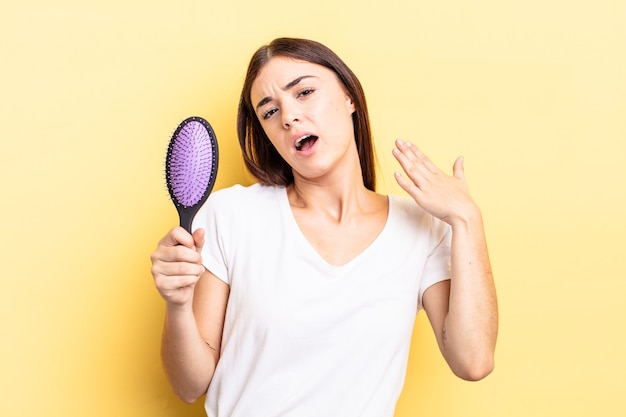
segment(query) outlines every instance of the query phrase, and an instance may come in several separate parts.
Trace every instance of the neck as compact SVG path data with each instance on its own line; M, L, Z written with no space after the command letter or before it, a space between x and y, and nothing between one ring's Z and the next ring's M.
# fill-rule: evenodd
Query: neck
M293 184L288 189L289 203L295 208L322 212L339 222L356 213L366 212L378 194L365 188L360 170L352 170L354 174L344 177L338 176L336 180L314 181L296 177Z

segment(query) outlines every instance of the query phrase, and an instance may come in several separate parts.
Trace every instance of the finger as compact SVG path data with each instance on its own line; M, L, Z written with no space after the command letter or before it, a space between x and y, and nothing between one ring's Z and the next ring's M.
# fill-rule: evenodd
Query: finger
M160 245L165 246L173 246L182 245L189 248L193 248L194 244L194 240L191 234L190 234L182 227L179 226L174 228L160 241Z
M411 172L414 174L418 174L428 179L433 174L437 175L442 172L419 148L410 142L405 142L398 140L396 144L398 150L396 158L404 156L404 160L400 161L407 173Z
M394 173L394 175L396 180L400 187L416 200L420 200L421 189L417 186L416 186L414 182L408 179L398 171Z
M396 148L394 148L392 153L401 165L404 170L406 171L421 164L420 158L409 145L409 144L400 140L396 140Z
M399 138L396 142L396 146L397 154L405 160L410 163L421 163L422 156L417 147L408 142L403 141Z
M204 266L200 263L182 262L170 262L158 261L153 264L152 271L154 276L174 277L187 276L199 276L203 274L205 270Z
M405 142L399 141L399 149L403 150L409 157L411 161L421 164L427 168L429 172L436 173L442 172L430 159L426 154L419 149L419 147L409 141Z
M408 180L398 171L397 170L394 174L395 178L398 183L405 191L409 192L409 190L413 187L415 187L413 183Z
M199 264L203 261L200 253L192 248L180 245L175 246L159 246L156 251L151 254L151 260L154 265L160 262L165 263L185 262L195 264Z
M465 180L464 167L464 158L462 157L458 157L453 166L453 176L456 178L464 181Z
M155 279L156 286L163 290L173 290L189 286L195 285L199 279L199 275L161 275Z
M423 162L419 154L415 153L415 150L398 140L398 146L393 149L393 154L408 177L418 186L423 186L425 181L433 174Z

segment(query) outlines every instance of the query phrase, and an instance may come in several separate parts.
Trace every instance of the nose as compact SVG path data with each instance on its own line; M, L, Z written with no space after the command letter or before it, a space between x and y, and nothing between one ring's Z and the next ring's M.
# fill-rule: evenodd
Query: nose
M293 123L299 122L301 117L298 111L296 106L292 105L283 105L282 112L282 116L283 126L285 129L289 129L295 124Z

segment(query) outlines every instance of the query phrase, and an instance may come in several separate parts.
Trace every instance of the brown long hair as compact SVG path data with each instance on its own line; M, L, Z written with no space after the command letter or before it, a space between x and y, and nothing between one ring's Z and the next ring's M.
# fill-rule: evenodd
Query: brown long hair
M240 99L237 120L237 132L245 163L250 172L262 183L268 185L291 185L294 180L292 169L274 148L257 118L250 96L252 85L264 65L273 57L285 57L313 63L323 66L334 72L345 87L355 106L355 112L352 114L355 138L365 187L374 191L376 186L375 169L375 156L366 101L362 87L357 77L350 69L332 50L318 42L306 39L290 38L277 38L267 45L261 47L254 53L249 64Z

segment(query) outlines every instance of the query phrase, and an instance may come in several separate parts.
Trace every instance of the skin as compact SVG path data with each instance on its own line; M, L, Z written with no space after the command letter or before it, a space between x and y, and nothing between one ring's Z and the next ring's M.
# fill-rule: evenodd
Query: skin
M204 230L197 230L191 236L184 228L176 227L169 232L159 243L155 252L151 255L153 275L156 287L166 302L166 314L163 332L161 355L164 368L174 392L185 402L193 403L205 393L212 378L219 356L222 332L229 291L229 286L217 278L202 266L200 252L204 244Z
M388 209L387 198L366 189L363 184L358 154L353 133L352 114L355 110L353 102L333 72L316 64L283 58L274 58L268 62L252 85L251 94L252 103L265 103L256 107L257 115L265 132L276 149L292 168L294 173L294 184L287 190L294 216L304 234L327 262L336 265L343 265L353 258L372 242L384 227ZM293 141L307 133L319 137L312 148L305 151L298 151Z
M265 65L252 85L251 98L256 107L257 116L272 144L294 170L294 184L288 187L287 194L295 218L305 236L328 263L342 266L367 248L383 229L388 213L388 198L367 189L363 184L351 117L355 109L351 99L332 71L315 64L275 56ZM454 164L452 177L437 168L414 144L398 140L393 153L404 172L394 174L398 183L424 210L452 226L452 279L433 285L424 293L423 303L441 352L455 374L464 379L476 381L491 373L497 333L497 303L480 210L469 195L461 157ZM151 258L155 285L167 303L162 345L162 357L165 369L175 392L184 401L193 402L206 393L218 360L229 287L202 266L200 252L204 243L204 230L196 230L193 235L178 227L171 230L159 243ZM309 134L316 138L312 146L297 150L296 140Z
M453 165L453 176L448 176L438 168L414 145L397 140L393 153L406 173L406 177L397 171L395 177L399 184L424 210L450 224L452 228L451 261L453 279L430 286L423 295L423 304L432 326L441 352L454 373L461 378L468 380L480 380L490 373L494 366L494 356L498 325L498 312L496 294L487 248L481 212L470 196L466 182L463 167L463 158L458 158Z

